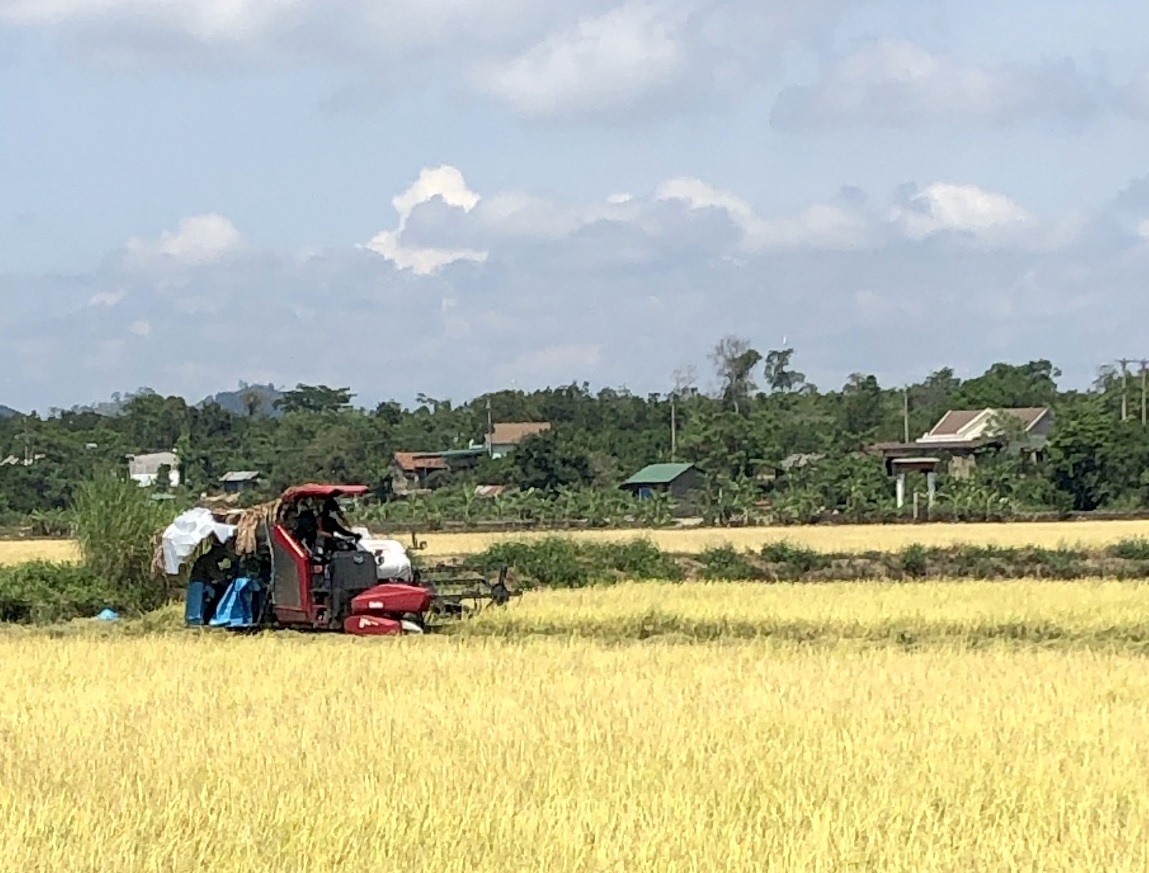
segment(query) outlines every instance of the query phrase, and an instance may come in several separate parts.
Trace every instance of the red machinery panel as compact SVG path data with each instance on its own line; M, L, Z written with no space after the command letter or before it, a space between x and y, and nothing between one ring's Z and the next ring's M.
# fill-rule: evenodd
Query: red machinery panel
M343 628L346 633L356 635L400 635L403 631L400 621L390 618L368 615L351 615L343 622Z
M276 524L271 531L272 547L275 563L272 584L277 619L284 624L312 624L315 618L311 592L312 563L307 553L299 542L281 524Z
M354 597L351 602L351 610L353 617L359 615L400 615L408 613L421 614L429 610L432 600L431 592L419 586L400 583L385 583L373 587Z

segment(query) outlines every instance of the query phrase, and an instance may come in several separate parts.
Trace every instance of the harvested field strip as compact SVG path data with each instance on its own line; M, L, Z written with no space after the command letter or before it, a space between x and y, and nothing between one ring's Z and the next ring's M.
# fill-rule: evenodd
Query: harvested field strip
M913 646L940 643L971 647L998 643L1019 644L1030 643L1149 652L1149 585L1136 583L1017 580L1008 582L834 583L814 585L735 583L628 583L579 589L529 592L507 609L489 610L452 630L459 635L519 638L537 635L590 638L612 642L657 638L684 641L761 638L792 642L837 643L847 641Z
M740 549L758 549L767 543L782 542L828 552L898 551L913 544L926 546L979 545L1014 547L1030 545L1054 548L1060 545L1091 547L1103 547L1126 539L1149 538L1149 520L961 524L844 525L631 531L610 530L567 532L520 532L505 534L477 533L428 533L418 535L428 545L424 553L429 557L479 552L498 542L531 540L557 534L591 542L614 542L647 537L665 551L693 555L705 549L728 544ZM411 535L395 533L402 542L408 543Z
M0 565L8 565L38 560L62 562L67 561L75 561L79 559L79 549L77 544L70 540L9 540L0 542Z
M116 873L141 870L193 873L440 871L447 873L540 870L556 873L596 870L789 871L858 869L922 873L963 870L1134 871L1149 869L1149 732L1144 731L1149 689L1144 660L1111 653L933 649L925 651L782 646L761 642L690 646L657 644L605 646L590 640L464 640L440 637L370 640L285 634L242 637L220 633L109 639L0 638L0 668L10 679L0 713L0 818L0 869Z
M429 558L479 553L497 542L531 541L557 535L583 542L622 542L646 537L664 551L694 555L706 549L729 544L738 549L758 549L769 543L783 542L824 552L857 553L872 551L899 551L911 545L934 547L973 545L1008 547L1033 546L1055 548L1061 545L1100 548L1128 539L1149 538L1149 520L1110 520L1098 521L891 525L841 525L739 528L720 528L490 533L419 533L419 540L427 544L422 554ZM63 540L0 541L0 565L35 559L54 560L75 560L77 553L74 543ZM406 545L410 543L410 532L394 530L390 533Z

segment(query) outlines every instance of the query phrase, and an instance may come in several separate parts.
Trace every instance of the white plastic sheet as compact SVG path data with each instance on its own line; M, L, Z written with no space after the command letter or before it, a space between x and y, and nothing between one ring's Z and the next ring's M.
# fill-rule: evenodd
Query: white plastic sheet
M214 536L222 543L228 543L236 533L236 526L218 523L207 508L195 508L182 513L165 529L162 540L162 544L165 572L170 575L177 575L186 558L208 537Z
M376 539L371 537L366 527L354 527L352 531L362 535L359 544L360 549L373 553L377 569L377 580L390 580L411 581L413 577L412 565L404 547L399 541L388 539Z

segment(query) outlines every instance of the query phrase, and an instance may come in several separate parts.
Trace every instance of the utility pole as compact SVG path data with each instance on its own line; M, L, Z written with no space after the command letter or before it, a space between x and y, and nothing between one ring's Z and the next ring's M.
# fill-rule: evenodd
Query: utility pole
M676 406L676 394L672 393L670 397L671 423L671 461L676 461L677 435Z
M1130 359L1123 358L1118 361L1122 371L1122 389L1121 412L1121 422L1127 421L1128 415L1128 365L1134 362Z
M904 443L908 444L910 440L909 417L909 390L908 386L903 389L903 419Z
M1117 362L1121 365L1121 420L1126 423L1129 418L1129 364L1141 364L1141 423L1145 424L1147 419L1146 410L1146 362L1137 361L1130 357L1120 357Z
M489 394L486 398L487 434L493 433L493 429L492 406Z
M1142 359L1139 363L1140 365L1141 387L1141 422L1143 427L1149 424L1149 390L1149 379L1147 379L1147 367L1149 367L1149 360Z

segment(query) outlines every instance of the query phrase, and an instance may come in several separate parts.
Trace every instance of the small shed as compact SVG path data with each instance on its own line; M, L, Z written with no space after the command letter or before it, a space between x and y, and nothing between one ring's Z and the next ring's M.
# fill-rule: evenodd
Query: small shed
M691 463L659 463L646 466L621 484L621 488L629 491L641 498L646 498L657 492L666 492L677 498L684 498L703 484L702 472Z
M231 471L222 476L219 481L222 489L225 493L238 493L257 486L261 478L261 474L257 471Z

